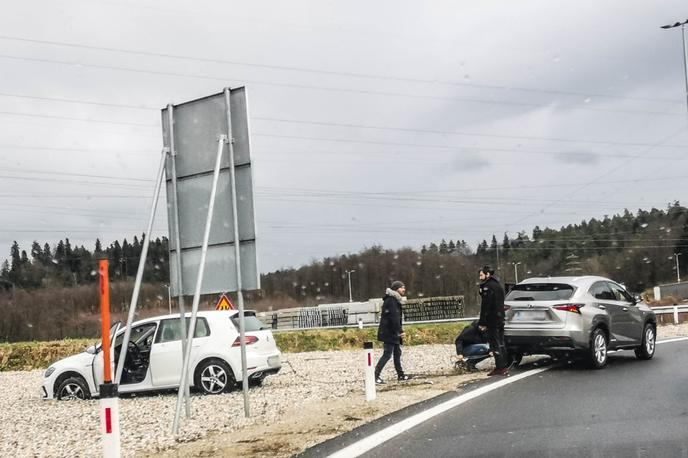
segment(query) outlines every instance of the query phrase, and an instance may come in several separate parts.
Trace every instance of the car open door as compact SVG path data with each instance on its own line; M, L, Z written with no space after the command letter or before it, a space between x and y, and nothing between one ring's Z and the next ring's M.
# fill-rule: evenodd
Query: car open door
M92 368L93 374L93 379L95 383L95 387L98 391L100 385L104 383L104 365L103 360L104 354L103 350L100 346L96 346L96 353L93 358ZM115 336L122 330L122 323L118 321L111 326L109 334L110 342L109 341L110 349L110 361L113 379L115 374L114 349Z

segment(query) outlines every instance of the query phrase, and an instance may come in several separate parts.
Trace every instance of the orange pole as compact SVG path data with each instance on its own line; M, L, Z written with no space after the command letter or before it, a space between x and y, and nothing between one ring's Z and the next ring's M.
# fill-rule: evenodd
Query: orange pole
M101 320L103 360L104 362L104 383L111 383L112 379L110 357L110 310L109 287L109 264L107 259L103 259L99 261L100 286Z

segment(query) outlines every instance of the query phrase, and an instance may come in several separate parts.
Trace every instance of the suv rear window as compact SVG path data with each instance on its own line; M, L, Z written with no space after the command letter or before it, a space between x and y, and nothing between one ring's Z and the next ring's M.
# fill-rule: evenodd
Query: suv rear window
M267 326L252 314L245 313L244 318L245 332L250 332L264 330L270 329ZM230 318L236 329L239 330L239 315L237 314Z
M576 289L572 286L567 284L545 283L531 283L527 284L520 284L513 287L505 299L511 301L543 301L566 300L570 299Z

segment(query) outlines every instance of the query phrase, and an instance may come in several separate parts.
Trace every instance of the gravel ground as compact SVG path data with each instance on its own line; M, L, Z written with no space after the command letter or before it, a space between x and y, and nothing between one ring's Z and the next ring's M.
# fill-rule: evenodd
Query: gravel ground
M120 400L120 419L123 456L145 456L178 448L180 442L196 441L210 434L217 436L251 425L259 425L263 428L278 421L282 415L302 405L315 406L314 412L323 411L323 422L327 421L328 402L345 397L363 398L362 351L334 351L285 354L282 359L287 361L278 375L267 378L263 387L250 389L250 406L252 417L245 420L243 413L243 398L240 391L216 396L192 396L192 419L182 419L179 437L175 439L171 432L176 399L175 393L129 397ZM97 400L64 402L42 400L40 392L43 371L0 372L0 456L27 457L81 457L102 456L100 434L99 404ZM404 386L404 390L425 390L423 383L432 383L433 378L452 374L451 356L454 348L450 345L404 347L403 363L408 372L419 375L417 383ZM659 339L688 335L688 324L676 326L670 325L659 327ZM390 380L395 376L391 360L382 375ZM376 351L375 360L382 352ZM388 386L395 389L396 383Z

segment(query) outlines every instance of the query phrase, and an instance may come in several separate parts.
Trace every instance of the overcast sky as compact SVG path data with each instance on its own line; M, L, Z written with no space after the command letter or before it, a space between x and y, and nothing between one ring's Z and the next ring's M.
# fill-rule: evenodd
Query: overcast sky
M145 232L162 142L159 110L169 103L179 103L242 85L248 89L259 259L263 273L380 244L388 248L416 247L443 239L466 239L474 248L482 239L544 226L557 227L591 218L688 200L688 125L680 29L662 30L659 26L688 18L688 7L681 1L423 1L292 1L287 2L26 0L5 5L0 20L0 259L7 259L13 239L29 252L32 240L53 245L65 237L92 250L96 237L105 244ZM152 237L167 235L167 221L163 204Z

